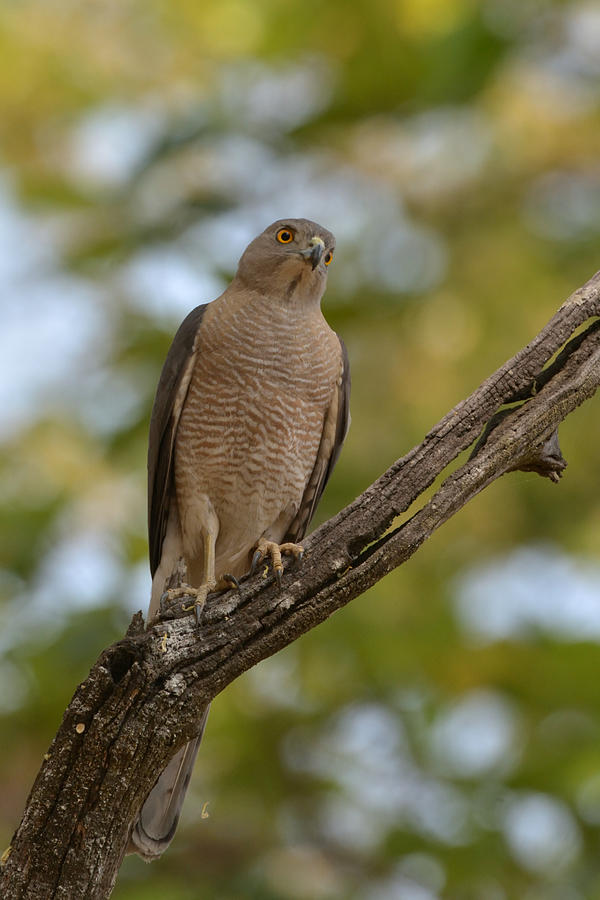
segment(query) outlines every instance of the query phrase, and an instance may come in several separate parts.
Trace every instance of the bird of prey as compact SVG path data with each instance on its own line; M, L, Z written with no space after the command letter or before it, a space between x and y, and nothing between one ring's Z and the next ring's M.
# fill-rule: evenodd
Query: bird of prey
M281 582L282 552L301 558L303 537L340 452L349 424L349 364L344 344L324 319L320 306L336 244L331 232L306 219L285 219L275 222L250 243L240 259L235 278L219 298L192 311L177 331L160 376L151 419L148 457L150 566L153 577L149 619L156 615L169 578L183 558L189 584L183 590L192 596L199 619L208 592L229 586L265 558ZM130 850L149 860L159 857L172 840L208 713L206 708L198 724L198 736L179 751L164 770L143 805L131 833Z

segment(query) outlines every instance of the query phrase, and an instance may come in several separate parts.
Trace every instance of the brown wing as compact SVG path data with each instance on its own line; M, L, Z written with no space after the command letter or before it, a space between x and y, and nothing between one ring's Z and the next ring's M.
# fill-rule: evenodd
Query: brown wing
M207 305L203 305L196 308L186 317L177 331L166 358L158 384L150 422L148 458L148 517L150 568L153 576L159 565L168 521L170 503L174 489L173 457L175 437L184 400L188 389L195 356L195 342Z
M342 370L340 382L324 421L323 430L315 465L309 479L297 514L283 540L297 542L302 539L312 518L328 480L339 457L350 423L349 399L351 382L348 355L344 342L338 337L340 342Z

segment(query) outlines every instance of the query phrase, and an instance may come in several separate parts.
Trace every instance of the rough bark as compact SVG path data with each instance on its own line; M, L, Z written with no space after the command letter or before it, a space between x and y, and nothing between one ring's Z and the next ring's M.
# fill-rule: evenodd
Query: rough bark
M301 568L287 568L280 594L270 577L255 576L238 590L209 598L200 629L179 604L145 629L140 613L134 618L125 638L104 651L74 695L30 793L21 823L3 859L0 895L7 900L19 898L95 898L109 897L126 848L129 826L159 772L177 749L193 736L200 709L243 672L314 627L408 559L436 529L496 478L513 469L534 470L556 481L565 465L558 448L557 425L597 390L600 381L600 279L600 272L569 298L537 336L438 423L415 448L397 462L351 504L309 536ZM457 456L474 445L474 449L420 508L402 521L401 517Z

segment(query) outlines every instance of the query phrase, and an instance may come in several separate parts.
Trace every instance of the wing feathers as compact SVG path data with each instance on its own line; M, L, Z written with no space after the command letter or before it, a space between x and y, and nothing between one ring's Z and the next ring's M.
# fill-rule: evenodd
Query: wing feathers
M194 309L185 319L178 330L165 360L156 393L150 424L148 459L148 516L151 575L155 573L160 563L163 542L165 537L173 488L173 454L176 431L190 381L195 357L196 338L207 306L203 305Z
M283 540L296 542L302 539L311 520L328 480L339 457L350 423L349 401L350 391L350 373L348 356L344 342L338 337L340 344L341 366L340 380L324 420L322 436L314 468L308 481L299 509Z

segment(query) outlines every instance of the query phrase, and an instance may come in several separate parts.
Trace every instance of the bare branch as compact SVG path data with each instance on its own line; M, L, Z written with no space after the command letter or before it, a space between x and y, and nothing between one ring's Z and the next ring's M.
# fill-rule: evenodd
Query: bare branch
M237 591L209 598L200 630L179 608L145 630L139 613L124 639L105 651L75 693L30 794L25 813L4 860L1 884L3 898L22 898L104 898L110 895L126 846L129 826L155 779L175 751L194 735L201 709L237 676L310 630L412 556L428 537L473 497L502 474L518 468L537 471L556 481L565 465L558 448L557 428L570 412L595 393L600 383L600 272L567 300L534 340L485 381L471 396L450 411L417 446L388 470L358 498L309 537L301 569L287 568L282 593L278 594L271 578L253 577ZM454 459L475 444L471 457L447 477L431 498L406 521L397 521Z

